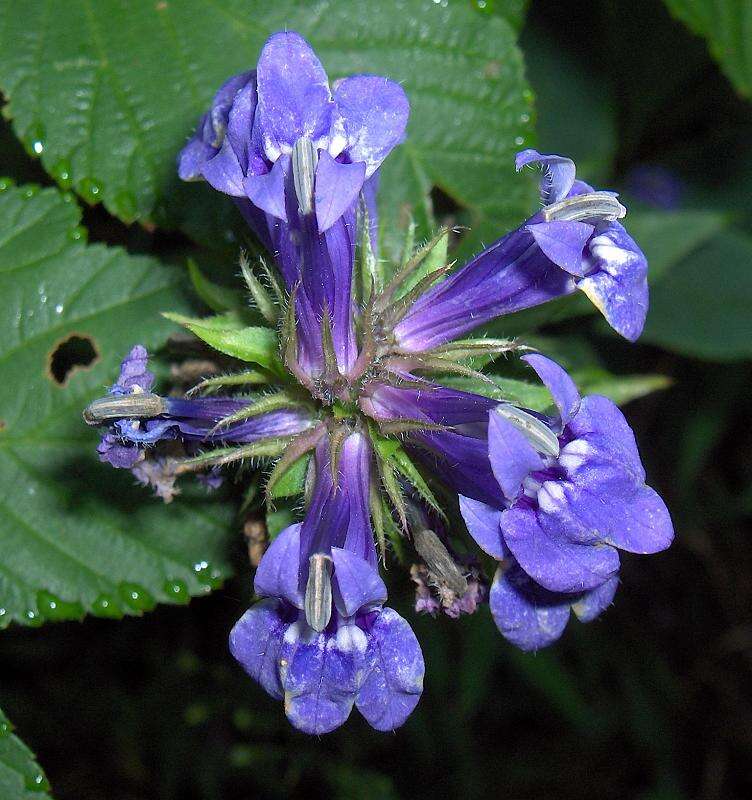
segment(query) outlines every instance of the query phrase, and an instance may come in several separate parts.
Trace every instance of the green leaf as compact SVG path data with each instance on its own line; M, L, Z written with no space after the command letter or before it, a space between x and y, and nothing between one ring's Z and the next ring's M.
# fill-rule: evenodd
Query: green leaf
M651 342L687 355L717 360L739 359L752 356L752 337L750 333L750 310L752 306L752 238L736 231L728 231L714 238L671 269L652 293L646 327L640 341Z
M543 384L488 374L486 376L496 385L496 389L483 381L463 377L447 376L438 379L442 384L527 408L536 411L542 412L551 409L553 405L551 395ZM669 386L671 381L667 377L659 375L637 375L615 376L599 368L586 371L572 372L572 377L583 396L590 394L602 394L620 405Z
M227 317L228 325L224 327L222 318L194 319L178 314L168 312L163 314L166 318L182 325L216 350L246 362L254 363L280 374L284 374L284 369L279 359L279 342L276 332L268 328L251 326L239 328L232 317Z
M188 270L192 285L200 299L213 311L218 312L239 311L247 309L247 304L243 302L242 292L213 283L205 277L193 259L187 261Z
M469 211L474 226L493 218L497 229L529 212L531 183L514 175L513 152L532 143L531 101L514 29L502 16L481 14L468 3L437 4L429 0L403 0L300 3L293 0L217 0L209 5L202 0L124 4L118 0L71 0L65 3L30 3L20 15L12 0L0 0L0 85L9 102L5 111L26 147L39 154L44 168L91 202L103 202L107 209L126 221L137 219L201 230L201 238L223 242L228 202L206 186L180 185L175 170L175 158L224 79L254 66L264 39L273 31L293 28L311 39L332 79L357 72L384 74L403 84L412 106L407 143L386 163L382 175L382 202L396 222L403 207L420 204L428 188L436 186Z
M290 468L282 475L275 484L270 494L272 498L279 498L295 496L299 495L303 493L306 475L311 456L311 454L307 453L292 464Z
M528 75L536 96L537 121L536 130L541 152L565 154L576 162L578 178L598 184L611 174L618 144L617 129L617 105L608 81L594 79L592 72L587 70L574 58L546 31L532 25L525 29L521 43L528 67Z
M707 39L710 52L739 92L746 97L752 97L752 5L746 0L664 0L672 14L683 22L695 33Z
M649 266L648 276L651 286L661 280L668 271L680 263L692 252L711 239L729 224L729 216L715 211L697 210L657 211L631 211L627 217L627 227L630 234L645 252Z
M43 619L75 618L87 611L107 616L140 612L154 603L181 600L207 591L207 581L230 571L224 553L230 510L207 502L203 489L183 499L167 513L160 502L134 483L130 473L99 463L96 453L97 434L82 423L80 410L117 378L119 361L134 343L156 349L169 334L169 325L158 313L165 306L189 311L183 295L184 270L164 265L154 258L129 256L123 249L85 244L79 231L80 211L55 190L27 188L0 192L0 294L4 299L0 325L0 627L12 621L36 625ZM66 369L66 360L84 362L94 354L94 361Z
M33 754L19 738L12 734L13 726L0 709L0 796L5 800L49 800L49 784L44 773L36 762Z

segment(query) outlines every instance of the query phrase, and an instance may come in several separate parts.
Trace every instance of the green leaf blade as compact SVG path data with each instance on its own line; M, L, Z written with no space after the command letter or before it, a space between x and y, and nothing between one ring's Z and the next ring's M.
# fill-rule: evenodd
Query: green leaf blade
M82 423L81 409L115 380L120 360L136 342L154 350L168 337L170 326L158 313L164 306L190 311L183 294L184 272L147 257L135 257L118 248L87 246L74 237L80 215L56 190L44 190L30 197L25 189L9 189L0 194L0 291L7 300L0 318L0 548L0 627L10 623L37 624L44 619L79 618L83 612L107 615L140 614L157 602L170 602L209 591L208 577L229 574L224 548L232 511L213 505L210 513L204 490L190 492L166 514L160 502L145 489L135 486L131 474L98 462L96 454L97 434ZM73 336L90 343L95 360L58 375L51 371L53 354Z

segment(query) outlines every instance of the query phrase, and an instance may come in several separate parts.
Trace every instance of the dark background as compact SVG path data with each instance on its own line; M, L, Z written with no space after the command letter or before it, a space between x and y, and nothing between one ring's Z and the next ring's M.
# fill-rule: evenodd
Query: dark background
M625 557L616 605L592 625L571 624L559 645L535 655L520 654L498 636L486 610L461 620L414 618L405 576L391 569L390 598L414 625L428 664L424 697L408 723L393 735L375 734L356 713L340 731L317 740L292 731L279 706L243 675L227 653L226 634L248 603L249 571L240 536L237 546L238 579L186 608L160 608L142 619L93 620L5 632L0 660L4 708L41 761L60 800L163 798L443 798L746 798L752 796L752 554L749 541L752 508L750 371L747 362L712 363L689 359L647 345L625 346L590 319L564 323L551 331L584 333L613 372L658 372L672 377L673 387L627 406L652 484L664 495L674 517L678 538L669 552L651 558ZM541 150L564 150L573 136L585 151L599 129L572 106L570 119L557 91L556 63L577 70L616 106L615 173L596 176L603 185L624 188L637 165L659 164L673 171L690 203L731 209L740 228L751 228L743 183L752 152L752 113L719 72L704 46L654 1L553 3L533 2L522 42L539 103ZM87 211L91 237L138 247L146 234L113 221L101 210ZM22 179L47 180L29 161ZM155 244L167 250L177 244L166 239Z

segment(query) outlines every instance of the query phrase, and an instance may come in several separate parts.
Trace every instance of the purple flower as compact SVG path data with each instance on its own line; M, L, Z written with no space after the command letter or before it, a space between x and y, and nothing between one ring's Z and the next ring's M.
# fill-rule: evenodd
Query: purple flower
M152 485L166 501L173 497L175 453L156 453L153 448L160 443L175 442L190 450L202 446L226 443L250 443L266 438L294 435L307 429L313 422L309 413L300 408L286 408L257 415L214 429L221 420L248 407L252 401L221 397L191 399L182 397L162 397L150 393L155 377L147 368L148 358L146 348L136 344L122 362L118 380L111 388L108 396L91 404L84 414L90 424L106 424L107 428L97 448L100 460L118 468L130 469L140 483ZM112 403L111 398L120 399L131 397L136 402L127 405ZM127 406L133 416L119 416Z
M576 180L574 162L563 157L542 155L532 149L517 154L517 170L528 164L539 164L544 168L540 195L545 208L515 230L500 239L451 276L441 281L419 298L395 328L394 334L398 347L407 352L426 351L445 343L497 317L546 302L579 289L586 294L616 331L632 341L642 332L648 305L647 262L643 253L616 219L626 213L612 192L596 192L584 182Z
M388 731L403 724L418 702L422 689L424 666L421 650L408 623L393 610L382 607L388 593L379 575L369 515L371 452L367 439L361 433L352 433L344 440L336 469L337 481L333 482L328 439L322 440L316 448L314 492L303 523L290 526L276 538L261 560L254 580L255 593L263 599L248 610L233 628L230 637L231 652L244 668L273 697L285 700L285 711L293 726L307 733L324 734L344 724L354 704L372 727Z
M462 496L460 508L471 535L485 552L516 568L498 573L491 592L492 610L500 630L510 638L540 646L556 639L563 629L571 606L581 618L590 618L612 599L619 563L618 550L647 554L667 549L673 538L673 526L665 505L657 493L647 485L632 431L618 408L609 399L595 395L581 398L572 380L562 368L540 354L524 356L550 391L560 415L549 418L503 404L489 414L488 449L491 466L506 503L496 507Z
M356 206L362 189L371 217L375 217L375 183L379 166L391 150L402 141L410 107L401 86L380 76L358 75L338 81L331 90L323 66L308 43L296 32L279 32L269 38L261 53L256 71L240 74L223 85L193 138L179 156L179 174L184 179L203 177L215 188L236 198L245 218L269 250L274 253L288 289L299 285L296 300L298 331L298 360L302 372L317 378L325 369L321 327L322 318L328 314L338 369L344 375L352 369L357 355L352 309L351 286L355 247Z

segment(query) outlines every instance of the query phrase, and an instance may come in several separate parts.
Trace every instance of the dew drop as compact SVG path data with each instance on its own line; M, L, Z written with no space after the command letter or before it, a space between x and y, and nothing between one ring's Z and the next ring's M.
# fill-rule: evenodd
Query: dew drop
M82 606L76 602L67 602L45 590L37 592L37 605L40 612L48 621L57 621L81 618L84 613Z
M102 186L100 182L93 178L85 177L87 178L82 179L78 188L81 195L88 203L93 204L100 201L102 193Z
M144 611L153 609L156 604L154 599L145 588L137 584L124 582L120 584L118 591L121 598L129 607L136 611Z
M51 170L52 175L62 189L69 189L72 185L71 164L67 159L63 159L53 166Z
M36 123L29 128L27 135L28 140L29 138L31 151L35 156L40 156L43 152L45 148L44 141L46 137L46 132L44 126L40 123Z
M86 230L81 226L76 226L70 231L68 235L71 240L75 242L82 241L86 241Z
M40 187L34 185L30 185L25 187L23 191L23 198L30 199L34 197L39 193Z
M63 304L58 304L55 306L55 310L56 314L60 314L63 312L64 308Z
M122 618L123 613L120 607L114 598L106 594L101 594L92 602L92 612L95 616L116 619Z
M37 792L45 792L51 789L49 782L46 777L41 771L32 775L26 776L24 780L25 788L30 791Z
M520 117L520 122L524 124L524 123L528 123L530 120L530 115L527 113L523 113Z
M12 732L13 728L10 722L5 720L0 722L0 738L10 734Z
M522 146L524 143L525 139L521 136L517 136L514 141L516 146Z
M3 192L15 185L13 180L8 177L0 177L0 192Z
M214 589L219 588L222 584L223 580L221 572L206 561L202 561L194 564L194 571L199 581L203 583L209 589Z
M190 595L187 586L182 580L177 579L175 580L167 580L163 586L163 588L169 599L178 603L187 603L190 599Z
M34 609L28 609L24 614L24 618L27 625L33 627L40 627L44 621L42 617L38 611Z

